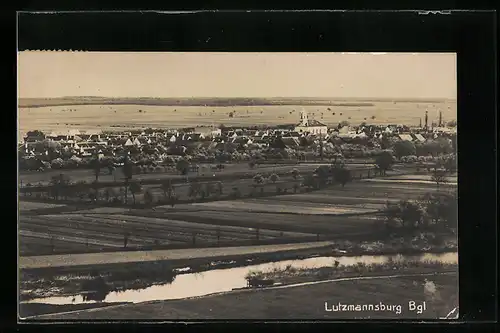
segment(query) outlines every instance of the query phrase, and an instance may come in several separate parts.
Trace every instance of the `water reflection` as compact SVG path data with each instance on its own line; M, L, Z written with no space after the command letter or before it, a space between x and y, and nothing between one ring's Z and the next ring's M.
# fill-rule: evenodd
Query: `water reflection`
M208 295L208 294L231 291L232 289L245 287L247 283L245 276L252 271L267 271L275 269L284 269L288 266L298 269L303 268L311 268L330 267L334 265L337 260L340 265L348 266L360 263L369 264L376 264L385 263L391 260L396 261L406 260L411 261L424 261L429 260L452 264L458 263L458 256L457 252L441 254L426 254L414 256L400 255L359 256L355 257L344 256L340 257L317 257L300 260L287 260L278 262L232 268L214 270L202 272L177 275L171 282L135 290L130 289L110 292L102 285L102 281L96 283L92 286L94 294L65 297L49 297L30 300L29 303L67 304L91 303L103 301L108 302L132 302L136 303L149 301L177 299ZM100 284L102 290L98 289Z
M94 273L95 278L90 280L84 280L81 287L86 292L82 294L83 302L103 302L110 291L110 287L106 283L102 277ZM75 297L72 298L72 303L76 303Z

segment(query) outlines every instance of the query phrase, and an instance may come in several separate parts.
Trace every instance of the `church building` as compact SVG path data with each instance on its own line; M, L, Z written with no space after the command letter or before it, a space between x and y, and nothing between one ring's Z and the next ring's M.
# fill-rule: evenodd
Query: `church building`
M328 130L327 126L324 124L314 119L309 119L308 114L307 112L303 111L301 111L300 115L301 119L300 123L296 125L295 130L293 131L300 133L306 133L317 134L315 135L321 134L326 135Z

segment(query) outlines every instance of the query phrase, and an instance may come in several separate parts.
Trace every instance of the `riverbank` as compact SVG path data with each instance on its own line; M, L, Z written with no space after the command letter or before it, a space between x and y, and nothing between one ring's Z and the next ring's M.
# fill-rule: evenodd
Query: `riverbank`
M390 259L387 263L367 264L359 262L354 265L344 265L314 268L294 268L291 265L283 268L274 268L269 271L257 271L249 272L246 277L248 281L253 279L264 280L268 280L280 284L286 285L316 281L335 279L357 276L362 276L367 277L380 275L389 272L403 272L406 274L418 274L448 272L455 272L458 276L458 265L454 263L446 263L428 260L420 261L411 261L403 260L394 261Z
M29 270L21 269L20 274L21 301L44 297L61 296L69 296L89 291L84 289L84 281L103 277L109 291L120 291L132 289L142 289L150 286L170 283L179 275L195 273L269 263L288 260L298 260L317 257L331 257L332 259L340 257L356 257L364 255L418 255L426 253L440 253L455 252L457 248L457 241L452 239L445 240L439 245L429 245L427 238L419 236L414 239L399 239L386 242L361 242L339 241L320 247L269 253L263 253L234 256L227 256L216 258L205 258L168 261L161 261L139 262L123 264L69 267L63 268L33 269Z
M21 317L24 318L35 316L41 316L54 313L60 313L72 311L78 311L85 310L102 308L110 305L106 303L75 304L71 304L59 305L40 303L23 303L19 305L19 312ZM132 304L130 303L116 303L112 304L115 305Z
M38 319L63 320L112 320L135 319L139 320L158 319L164 320L215 319L280 319L303 320L328 319L435 319L446 316L458 303L458 281L457 274L414 274L404 271L399 273L389 272L383 276L368 278L364 277L322 282L313 285L283 286L273 288L242 290L196 298L111 306L90 311L79 311L71 313L47 315ZM344 311L327 311L339 303L349 305L373 305L371 309ZM412 308L410 301L417 305L426 305L419 314L416 308ZM381 303L385 305L386 311L381 309ZM392 311L386 310L390 306Z

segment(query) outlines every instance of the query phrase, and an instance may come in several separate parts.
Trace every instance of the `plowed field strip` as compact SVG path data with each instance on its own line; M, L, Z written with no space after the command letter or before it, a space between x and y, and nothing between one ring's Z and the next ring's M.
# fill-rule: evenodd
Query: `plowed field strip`
M105 223L109 223L126 227L127 228L134 228L138 226L150 232L165 234L170 237L172 233L179 235L184 235L189 238L191 237L193 232L195 232L200 235L206 235L210 237L216 237L216 228L208 229L194 228L187 226L178 227L163 223L155 223L149 218L144 218L145 222L141 222L141 218L137 218L133 216L111 216L107 217L97 217ZM251 232L220 231L226 236L232 236L236 238L248 239L253 238ZM84 220L88 218L86 215L80 218Z
M130 232L130 236L129 240L138 239L152 243L156 240L166 239L170 241L184 243L187 241L191 241L192 233L188 231L180 232L173 234L166 230L151 230L139 223L128 223L125 225L122 223L115 223L105 219L99 218L90 218L83 216L76 216L75 215L59 217L51 216L47 219L47 223L57 223L57 220L65 222L77 223L83 226L79 229L86 231L97 231L102 235L111 234L119 235L122 239L123 243L123 233L125 229ZM216 240L215 233L213 236L209 235L203 235L197 236L197 240L204 241L202 240L212 241Z
M222 233L228 235L233 235L236 237L245 237L249 236L253 237L256 231L246 229L241 227L221 226L196 223L167 219L163 219L150 217L146 217L122 215L114 215L112 216L104 217L111 220L140 221L144 221L144 223L161 225L161 227L176 231L189 230L204 232L207 232L214 235L219 227ZM280 236L280 232L272 230L261 229L260 231L262 235L267 235L270 237L275 237ZM286 235L291 237L310 236L310 234L300 233L287 233Z
M67 242L72 243L86 244L87 240L86 238L70 236L66 236L58 235L59 240ZM19 233L22 235L25 235L38 238L51 239L52 235L47 233L37 232L25 230L21 230ZM93 239L88 239L88 244L104 246L109 247L115 247L117 248L123 246L116 243L112 243Z
M254 222L259 222L280 225L296 225L298 224L304 226L330 226L332 225L346 227L357 227L356 223L366 223L366 220L331 216L332 217L318 216L312 216L308 217L291 215L266 213L258 213L232 212L229 214L220 213L215 211L204 211L191 214L187 212L178 213L179 216L186 217L195 216L203 218L215 218L223 220L230 220ZM177 213L171 213L169 215L177 216Z
M85 239L100 239L104 241L123 243L123 236L116 234L104 234L97 232L89 230L84 230L80 229L76 230L72 228L66 227L52 226L48 226L45 221L37 221L33 219L28 225L24 225L22 229L20 230L20 234L25 231L31 232L44 233L59 239L65 235L73 235L80 238Z
M114 247L123 247L123 235L97 232L88 230L78 229L76 230L72 228L56 226L47 226L47 221L37 220L39 221L32 220L29 225L25 225L20 232L34 232L40 235L48 235L51 237L44 237L49 239L53 236L58 240L73 243L77 243L86 244L87 240L89 244L94 243L97 245L102 245ZM149 237L138 237L132 234L129 238L128 243L132 246L139 246L149 244L153 244L159 238ZM169 240L168 244L175 243ZM165 244L165 243L162 238L162 243ZM176 242L180 244L185 242ZM77 234L77 238L73 236Z

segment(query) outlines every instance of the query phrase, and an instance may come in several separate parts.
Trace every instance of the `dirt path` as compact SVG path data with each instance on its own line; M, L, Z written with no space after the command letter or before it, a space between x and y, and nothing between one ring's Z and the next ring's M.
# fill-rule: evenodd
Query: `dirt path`
M18 265L19 269L28 269L93 265L126 263L150 261L173 260L198 259L206 258L256 254L298 250L324 247L333 244L333 242L312 242L308 243L288 244L273 245L251 246L216 248L202 248L192 249L170 250L117 252L82 254L51 255L43 256L20 257Z

